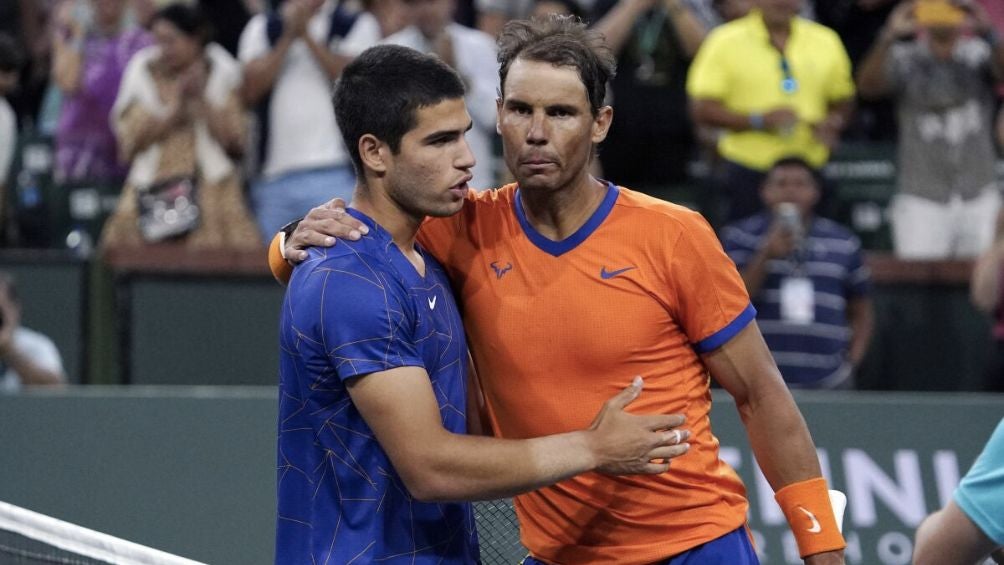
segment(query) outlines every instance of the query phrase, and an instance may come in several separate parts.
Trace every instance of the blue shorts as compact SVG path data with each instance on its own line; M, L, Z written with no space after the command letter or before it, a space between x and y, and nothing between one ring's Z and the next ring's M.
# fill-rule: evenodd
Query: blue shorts
M659 565L760 565L745 525L731 532L711 541L670 558ZM522 561L523 565L547 565L547 563L528 556Z

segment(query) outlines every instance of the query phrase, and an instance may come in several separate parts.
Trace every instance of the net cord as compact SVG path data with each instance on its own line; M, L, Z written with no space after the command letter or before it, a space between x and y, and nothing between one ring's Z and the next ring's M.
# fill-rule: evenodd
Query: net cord
M79 526L0 501L0 530L7 530L52 546L93 559L116 565L205 565L205 564L170 554Z

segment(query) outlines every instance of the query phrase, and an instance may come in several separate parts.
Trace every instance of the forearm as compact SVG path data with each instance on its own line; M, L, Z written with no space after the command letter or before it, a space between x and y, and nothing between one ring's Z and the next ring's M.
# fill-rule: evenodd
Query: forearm
M842 131L850 120L855 109L855 103L853 98L831 102L828 109L826 120L837 125L838 131Z
M331 81L336 80L350 61L349 57L333 53L322 45L318 44L315 40L306 34L303 38L315 59L321 66Z
M848 322L852 333L848 353L848 359L853 366L858 367L867 352L874 330L874 311L872 302L867 297L849 300L848 307Z
M82 61L81 44L82 40L66 39L58 38L54 41L53 50L52 77L61 91L66 94L73 94L79 89L81 77Z
M61 372L45 368L12 346L0 350L0 357L7 366L18 374L23 384L28 385L57 385L65 383L65 377Z
M998 32L991 28L982 34L985 39L991 48L991 63L994 75L998 81L1004 81L1004 40Z
M775 386L771 392L751 397L747 403L737 406L751 443L751 447L765 478L775 491L787 485L822 476L814 444L806 424L786 386L778 379L780 386Z
M806 425L786 385L781 377L757 326L753 323L724 346L705 356L705 362L712 374L733 397L750 441L752 449L764 475L775 491L789 484L821 476L817 455Z
M888 94L889 86L885 74L885 67L889 52L895 42L895 38L890 33L882 33L860 65L857 75L857 87L862 98L869 99L879 98Z
M250 107L256 105L272 87L277 77L289 48L295 38L288 35L282 35L269 53L247 63L244 68L244 75L241 90L242 99L245 105Z
M976 261L970 285L970 297L973 304L982 311L990 313L996 308L1000 294L999 278L1004 258L1004 241L996 241L993 246L981 255Z
M704 25L690 9L683 5L682 0L670 0L667 5L667 10L688 59L692 59L697 52L707 35L708 31Z
M636 20L649 8L651 3L644 0L621 0L605 15L595 23L594 28L604 35L608 47L615 53L620 53L632 33Z
M760 249L744 268L740 272L748 293L752 300L758 295L766 278L768 257L764 249Z
M430 451L421 463L425 470L408 486L413 495L421 500L432 501L462 500L468 501L504 498L543 487L595 468L597 464L587 445L587 432L580 431L525 440L505 440L478 436L444 433L440 449Z
M753 116L739 113L726 108L719 100L702 99L692 101L692 112L694 121L700 125L716 128L722 128L733 131L744 131L753 129Z

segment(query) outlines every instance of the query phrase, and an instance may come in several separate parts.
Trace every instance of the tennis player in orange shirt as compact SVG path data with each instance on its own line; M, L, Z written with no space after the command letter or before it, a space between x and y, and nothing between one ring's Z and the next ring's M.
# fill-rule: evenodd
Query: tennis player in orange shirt
M616 477L590 473L514 498L523 542L530 552L525 564L734 565L758 563L745 522L748 504L740 478L722 461L710 423L710 374L734 397L758 462L790 524L807 565L842 564L844 548L809 432L761 337L742 280L705 220L699 214L590 176L587 170L613 119L613 108L603 105L606 84L614 71L614 58L600 36L573 18L554 17L542 20L509 22L499 40L501 92L497 116L506 162L517 183L471 195L456 216L428 220L419 231L418 241L444 264L457 294L482 390L482 411L488 428L502 438L526 438L581 428L629 374L644 376L646 395L633 406L639 411L684 413L691 432L691 449L661 475ZM363 226L346 217L339 200L313 210L301 224L274 240L270 261L279 279L288 278L290 268L279 253L295 263L308 245L331 245L328 235L365 237Z

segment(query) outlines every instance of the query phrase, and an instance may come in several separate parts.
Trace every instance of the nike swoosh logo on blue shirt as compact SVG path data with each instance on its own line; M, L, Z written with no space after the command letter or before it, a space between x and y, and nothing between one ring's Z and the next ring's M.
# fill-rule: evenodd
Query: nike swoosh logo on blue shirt
M612 271L608 271L602 266L600 275L602 279L606 280L617 276L631 270L637 268L632 266L625 268Z

